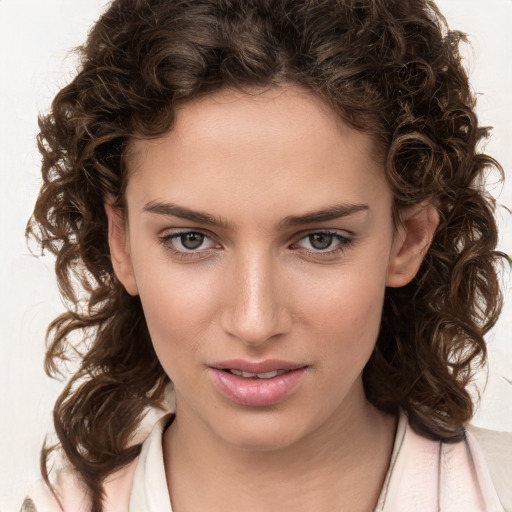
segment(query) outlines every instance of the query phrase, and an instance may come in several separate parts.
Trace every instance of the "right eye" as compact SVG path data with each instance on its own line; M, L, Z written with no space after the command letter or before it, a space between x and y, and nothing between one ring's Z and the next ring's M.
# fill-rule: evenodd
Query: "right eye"
M166 234L160 237L160 241L165 248L175 254L185 257L195 255L199 255L212 249L220 248L220 245L214 241L204 233L197 231L187 230L189 231L182 231Z
M194 250L199 249L204 242L206 236L201 233L195 232L188 232L175 237L175 242L178 242L180 246L186 250Z

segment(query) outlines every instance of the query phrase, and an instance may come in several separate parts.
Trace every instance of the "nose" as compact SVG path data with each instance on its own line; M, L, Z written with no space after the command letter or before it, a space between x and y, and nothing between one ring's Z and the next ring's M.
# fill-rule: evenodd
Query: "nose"
M227 305L223 313L222 322L224 331L233 336L248 346L256 347L264 345L268 341L276 339L290 330L291 326L291 314L287 305L286 291L278 264L272 257L254 253L250 255L242 256L234 261L230 278L226 281L228 298Z

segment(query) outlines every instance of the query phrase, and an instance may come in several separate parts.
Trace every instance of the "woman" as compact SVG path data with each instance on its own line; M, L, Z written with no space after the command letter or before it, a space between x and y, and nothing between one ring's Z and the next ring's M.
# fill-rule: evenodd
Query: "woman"
M453 511L508 510L510 506L510 438L465 430L474 408L467 389L476 366L486 359L483 335L499 315L501 300L496 274L496 231L492 201L481 187L484 172L498 163L475 150L486 131L477 125L472 95L457 50L462 34L449 31L436 7L423 1L329 1L212 0L208 1L115 0L94 27L82 50L83 66L77 77L56 96L50 113L41 120L40 148L43 155L43 185L28 231L57 257L57 276L70 311L53 321L46 363L50 372L75 349L81 350L81 366L55 404L54 417L59 445L42 450L44 485L28 497L22 510L146 510L151 511L252 510ZM144 414L158 408L167 412L146 435ZM71 339L76 332L85 337L82 345Z

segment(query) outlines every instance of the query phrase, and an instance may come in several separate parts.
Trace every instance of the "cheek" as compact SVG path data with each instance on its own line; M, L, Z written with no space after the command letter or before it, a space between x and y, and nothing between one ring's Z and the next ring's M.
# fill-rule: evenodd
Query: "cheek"
M334 332L339 331L352 334L357 339L366 338L363 333L370 332L374 333L379 326L384 294L384 286L376 286L376 282L368 282L362 279L351 279L339 281L339 285L335 283L324 289L322 294L315 294L309 293L307 309L311 324L321 327L328 328Z
M207 273L190 272L190 267L185 265L180 271L167 264L157 264L144 267L137 275L139 293L150 335L157 355L164 369L172 379L177 370L184 369L184 365L179 365L179 361L188 358L193 358L215 315L215 285Z
M342 402L358 380L374 349L379 331L384 295L384 286L377 286L374 280L358 278L342 279L338 286L333 285L326 290L330 300L321 300L312 296L309 306L310 316L309 332L307 338L314 347L315 363L318 372L320 389L330 389L328 400L334 404Z
M160 334L167 334L172 331L195 331L211 310L211 291L214 287L214 274L203 263L176 263L159 247L143 252L133 251L132 259L136 282L148 325L155 331L155 339L161 338ZM140 242L137 246L145 246Z
M367 265L348 266L324 279L317 279L304 289L302 294L304 298L301 307L302 315L310 333L325 352L329 352L337 361L341 358L346 362L350 361L365 364L372 351L379 332L385 289L385 268L381 263L372 271Z

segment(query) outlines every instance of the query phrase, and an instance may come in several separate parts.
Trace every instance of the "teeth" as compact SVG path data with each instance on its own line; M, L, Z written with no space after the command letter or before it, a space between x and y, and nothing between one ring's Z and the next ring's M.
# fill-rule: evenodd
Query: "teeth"
M235 369L231 369L229 370L232 374L246 378L252 378L256 377L262 379L270 379L287 372L284 370L277 370L269 372L261 373L256 373L243 371Z
M264 373L261 373L257 374L258 378L265 379L269 379L274 377L278 375L278 371L277 370L275 371L268 372Z

